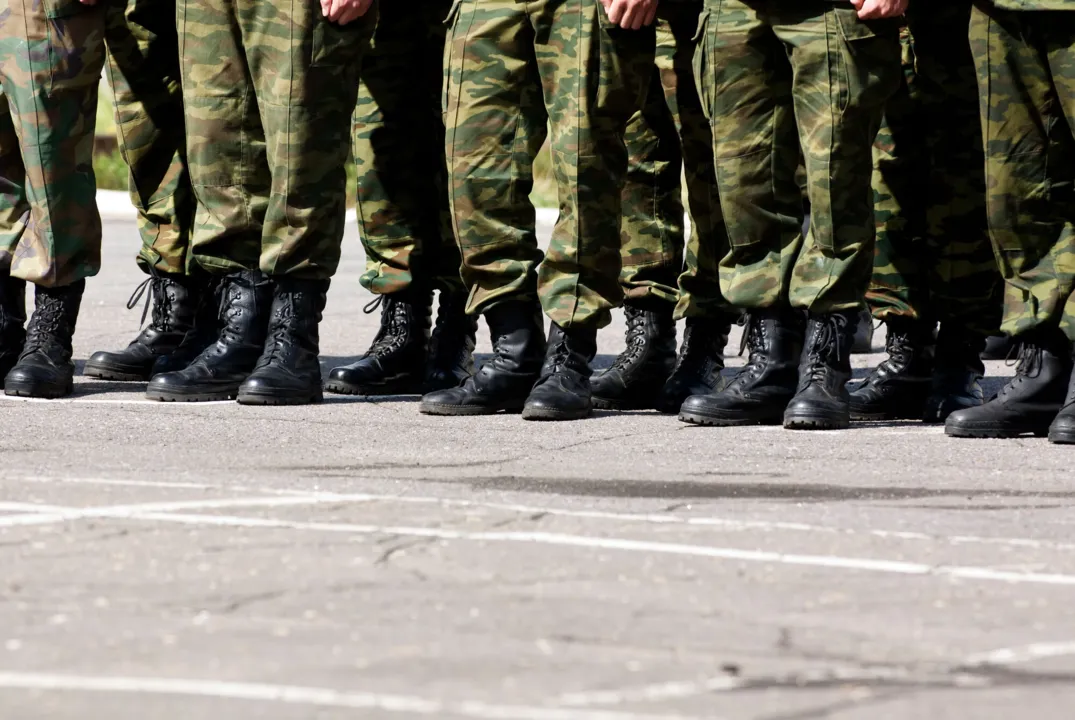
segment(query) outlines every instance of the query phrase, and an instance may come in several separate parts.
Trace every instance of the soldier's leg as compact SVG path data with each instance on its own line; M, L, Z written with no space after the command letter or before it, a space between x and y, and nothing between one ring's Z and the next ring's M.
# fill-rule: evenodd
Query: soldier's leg
M260 270L262 226L267 210L271 176L266 154L266 142L246 49L241 45L242 23L256 8L244 5L245 19L236 0L176 0L188 167L197 204L190 251L199 268L219 277L221 298L218 319L221 327L215 340L184 369L157 374L147 386L147 398L168 401L203 401L235 398L239 385L253 369L265 344L272 287Z
M899 89L885 104L885 115L873 148L874 162L873 185L877 233L873 269L866 300L873 317L887 324L886 358L851 394L851 417L858 420L921 419L929 395L933 374L935 322L931 313L928 270L934 261L932 244L928 241L926 222L928 198L925 180L930 174L926 132L931 124L939 121L925 114L922 99L923 89L916 70L916 47L909 28L901 29L903 76Z
M172 356L188 336L193 340L200 308L202 323L211 323L216 309L202 273L188 274L195 201L186 160L182 96L174 0L129 0L105 5L108 56L107 73L115 97L117 133L121 152L129 168L129 187L132 203L137 208L142 245L138 257L139 266L152 276L132 294L132 301L144 294L153 307L151 322L125 349L117 352L100 351L88 358L83 374L113 380L148 380L153 374L182 366L182 361ZM204 347L190 351L188 361Z
M1071 18L1075 13L1067 12L1064 22L1056 26L1049 25L1047 32L1050 39L1049 61L1053 71L1053 80L1057 90L1057 97L1067 121L1067 127L1075 129L1075 19ZM1073 374L1062 409L1049 427L1049 440L1054 443L1065 444L1075 444L1075 374ZM1075 343L1075 291L1069 294L1064 305L1061 327L1070 343ZM1075 271L1075 236L1069 229L1067 251L1060 260L1069 271ZM1075 223L1075 215L1068 214L1069 221ZM1069 167L1069 175L1074 174Z
M263 229L260 268L272 281L272 308L265 350L252 374L239 386L238 402L257 405L304 404L322 399L322 378L319 360L319 328L331 278L339 262L345 222L347 161L352 117L357 101L359 67L376 25L377 3L361 18L342 26L327 20L316 3L297 4L285 12L273 0L258 0L248 12L239 12L253 84L266 137L267 158L272 178ZM283 34L291 38L287 45L276 40Z
M674 368L676 355L676 335L673 317L678 295L676 284L683 264L684 212L682 198L682 161L676 124L665 95L661 74L672 69L675 42L667 22L659 18L657 26L658 58L652 70L645 104L628 122L624 139L628 154L627 172L622 194L623 212L620 283L624 291L624 309L626 321L626 348L608 370L594 376L592 386L594 406L603 409L649 409L655 407L659 394Z
M536 56L550 122L552 161L558 184L560 212L546 257L539 270L539 293L544 311L552 320L545 372L532 391L522 416L527 419L564 420L585 417L592 411L590 364L596 352L596 331L610 321L610 309L621 302L623 291L619 283L622 191L628 160L623 137L629 120L644 101L654 65L655 33L652 27L634 30L615 27L598 0L546 0L535 4L532 16L537 32Z
M385 298L381 304L381 329L367 353L356 363L331 370L325 389L333 392L368 395L426 392L459 385L471 372L476 319L464 314L466 297L459 271L460 255L452 233L444 152L444 123L441 105L446 18L451 0L438 0L416 5L383 3L369 53L363 60L358 104L353 131L354 157L358 172L357 208L361 238L366 256L366 270L360 280L363 286ZM436 329L430 339L432 294L440 289L440 310Z
M535 53L535 33L525 6L512 0L462 0L454 5L445 52L446 91L444 101L449 189L455 235L462 256L462 277L469 293L469 312L484 315L490 327L495 356L460 387L424 395L420 412L439 415L473 415L520 411L541 369L544 336L537 296L536 268L543 257L537 245L534 208L530 202L533 162L546 136L546 119Z
M73 366L71 344L86 278L99 272L101 225L96 206L92 157L97 95L104 55L102 10L71 0L43 3L32 0L12 0L0 24L0 52L4 86L26 173L26 193L30 209L27 225L14 254L10 275L35 283L35 311L27 328L27 339L18 362L6 377L5 392L10 394L56 398L72 391Z
M802 244L803 207L802 192L796 180L800 154L792 102L792 70L787 51L766 16L753 3L736 0L707 0L699 32L695 60L699 90L712 130L717 186L728 238L727 250L720 260L720 289L729 302L750 312L745 333L751 356L745 368L724 388L714 394L690 396L681 409L680 420L707 425L741 425L780 422L798 383L797 368L803 340L802 316L792 311L788 299L789 274Z
M981 405L985 398L979 382L985 369L980 357L988 336L998 331L1001 311L1001 279L989 239L986 209L985 167L976 75L968 34L972 3L968 0L918 7L908 15L915 46L922 113L933 121L924 124L929 167L922 177L927 196L925 233L932 247L927 268L930 306L934 318L940 321L933 387L923 415L926 420L940 423L954 410Z
M794 71L793 89L795 113L806 169L812 222L791 276L789 295L791 304L810 313L798 391L785 413L785 427L805 429L845 428L850 420L848 391L845 386L851 375L850 352L873 266L875 230L872 181L873 164L871 152L886 103L899 86L901 76L900 49L897 21L866 22L859 19L855 9L825 3L809 4L815 13L805 20L801 14L789 15L776 26L777 34L789 48Z
M25 191L25 171L8 101L3 89L3 79L0 75L0 380L13 367L22 351L25 338L26 309L25 304L26 284L24 280L11 277L10 268L18 243L26 229L26 223L30 210Z
M991 241L1006 284L1003 329L1020 340L1022 348L1015 378L996 398L985 405L951 414L946 423L946 434L961 437L1013 437L1025 434L1044 435L1064 401L1072 366L1070 343L1060 328L1064 309L1075 284L1075 142L1065 110L1071 111L1070 80L1062 79L1069 68L1058 48L1070 54L1075 43L1075 12L1023 12L1007 11L977 5L972 16L971 35L981 97L981 115L986 153L987 207Z

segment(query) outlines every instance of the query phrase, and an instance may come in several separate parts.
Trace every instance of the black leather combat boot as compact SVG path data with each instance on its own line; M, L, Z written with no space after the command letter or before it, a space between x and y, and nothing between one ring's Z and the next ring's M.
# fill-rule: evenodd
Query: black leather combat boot
M789 429L811 430L840 429L850 427L850 398L846 385L851 376L850 351L854 342L855 328L859 320L859 314L853 311L830 313L812 316L808 323L806 339L799 368L799 385L795 396L789 404L784 415L784 426Z
M674 368L658 397L656 409L663 413L672 414L678 413L684 402L691 396L712 394L721 391L727 384L721 373L725 367L724 354L730 331L730 322L725 318L691 317L686 320L685 329Z
M983 405L985 401L984 392L980 383L986 370L980 356L987 341L985 337L964 332L960 327L953 328L949 322L941 325L937 343L935 368L930 391L923 413L923 420L928 423L944 423L948 416L954 412Z
M592 373L591 364L597 350L597 329L576 329L566 330L554 322L550 330L545 359L540 376L526 401L522 415L527 420L560 421L584 419L592 414L593 408L590 379Z
M35 309L27 327L25 344L16 364L5 376L5 394L15 396L53 399L69 395L73 390L74 365L72 361L72 342L85 285L85 279L67 286L51 288L35 286Z
M442 290L439 295L436 323L430 339L423 392L428 393L461 386L474 372L474 353L478 323L477 316L466 315L467 294L462 292L450 293Z
M788 309L762 309L753 312L745 318L744 342L749 351L748 362L722 390L711 394L690 396L682 405L679 416L680 421L705 425L735 426L765 424L778 424L783 421L785 409L795 393L798 381L798 367L804 339L803 316L801 312Z
M144 381L152 377L157 359L175 352L194 324L197 308L206 283L187 276L167 274L155 274L138 286L128 303L128 309L134 309L148 289L152 308L151 322L126 348L118 352L98 351L90 357L83 370L84 375L113 381ZM143 312L143 324L147 313Z
M151 372L151 376L167 372L175 372L186 368L209 347L214 344L220 335L221 323L219 314L221 297L221 278L215 277L206 281L198 299L192 327L188 330L175 350L168 354L157 357Z
M367 307L367 312L381 306L381 327L370 348L357 362L332 369L324 388L333 393L352 395L379 395L416 394L421 392L426 369L432 310L432 291L411 289L403 292L380 296Z
M422 399L419 409L421 413L433 415L486 415L501 412L521 412L525 403L541 372L544 355L545 337L540 307L534 302L506 302L490 308L485 314L493 346L493 357L460 386L427 394Z
M873 339L874 335L874 327L872 314L868 309L864 309L860 313L855 335L851 349L852 354L868 354L872 352Z
M26 305L25 300L26 282L12 277L5 271L0 273L0 380L2 380L16 363L23 350L25 341Z
M592 378L592 403L595 408L613 410L654 409L661 392L675 368L676 358L676 331L673 316L674 307L663 302L659 309L644 309L628 303L624 308L626 320L626 348L616 359L611 367Z
M908 318L892 317L886 320L887 329L886 350L888 357L877 366L866 380L850 391L850 411L852 420L870 420L921 419L930 394L934 368L935 343L931 324Z
M326 280L298 280L282 276L273 279L273 300L264 350L253 371L239 387L237 399L241 405L295 405L319 402L323 399L322 380L319 358L319 326L325 306L330 282Z
M1063 408L1059 412L1050 425L1048 433L1048 438L1051 443L1058 444L1075 444L1075 372L1073 372Z
M984 349L981 354L981 359L986 360L1006 360L1014 354L1016 347L1016 342L1009 335L995 335L987 338Z
M272 284L261 271L243 271L225 276L221 281L219 321L221 327L216 341L206 349L185 369L156 375L149 383L146 397L153 400L194 402L235 399L240 385L252 372L264 350L272 299Z
M946 420L945 431L948 436L968 438L1010 438L1029 434L1042 437L1047 435L1051 424L1064 406L1072 367L1070 344L1057 328L1032 332L1019 338L1021 348L1015 376L993 399L983 405L952 413Z

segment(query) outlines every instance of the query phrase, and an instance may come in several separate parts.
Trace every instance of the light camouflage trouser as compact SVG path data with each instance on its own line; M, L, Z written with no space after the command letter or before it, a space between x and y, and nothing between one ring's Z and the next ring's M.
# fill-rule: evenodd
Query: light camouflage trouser
M78 0L7 0L0 5L0 271L45 287L62 287L96 274L100 267L101 223L95 200L95 182L92 159L98 89L104 58L104 9L82 5Z
M972 15L971 36L981 96L981 116L986 152L986 199L991 239L1005 284L1003 331L1013 335L1060 327L1072 341L1075 337L1075 135L1075 11L1018 12L999 10L981 2Z
M351 119L357 102L359 63L376 24L376 6L363 18L343 27L325 20L317 2L301 2L283 6L270 0L178 0L177 7L188 164L198 204L192 243L196 263L214 274L260 269L268 275L317 280L332 277L338 265L345 220L346 190L345 168L350 142Z
M643 102L654 61L654 29L631 31L612 26L598 0L459 0L453 7L445 56L446 80L445 104L449 179L455 234L463 257L462 276L470 294L468 312L479 313L498 303L539 298L546 315L563 327L601 327L610 321L610 309L620 304L621 194L628 161L623 139L627 123ZM535 235L535 211L528 197L533 185L532 164L547 134L547 122L551 127L552 164L559 190L559 217L544 261Z
M875 228L871 183L872 167L871 151L886 100L898 89L900 74L899 26L895 21L865 22L858 19L854 8L820 0L801 0L779 6L741 0L706 0L695 60L699 87L713 128L717 181L731 248L720 264L721 289L731 304L748 309L788 305L820 313L861 309L872 269ZM803 238L803 193L796 179L801 147L805 164L807 192L812 214L811 231Z
M984 161L976 77L967 34L971 10L971 0L954 0L940 5L927 0L911 4L902 36L904 81L886 106L885 119L874 147L875 208L878 230L873 274L867 300L874 317L882 321L894 317L919 320L930 326L939 320L944 328L983 337L997 330L1000 320L1000 276L988 237L985 206Z
M719 289L718 261L727 253L727 238L720 206L712 155L712 134L693 77L694 40L702 4L691 0L664 0L659 6L656 30L656 57L645 105L627 125L625 140L629 156L627 179L623 193L622 262L621 281L627 301L668 303L676 307L676 317L717 315L730 311ZM689 235L684 243L683 177L691 219Z
M138 224L142 242L138 262L143 269L172 274L186 274L190 261L190 239L196 205L186 163L183 109L174 0L110 0L106 6L105 39L108 51L107 74L115 97L117 135L121 152L130 170L129 188L131 200L139 214Z

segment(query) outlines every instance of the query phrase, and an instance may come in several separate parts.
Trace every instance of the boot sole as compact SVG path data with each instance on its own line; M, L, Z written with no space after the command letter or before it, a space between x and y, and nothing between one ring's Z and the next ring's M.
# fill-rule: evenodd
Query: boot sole
M653 410L657 409L655 401L636 402L626 402L615 400L600 398L595 396L592 399L593 408L597 409L611 411Z
M887 412L864 412L851 409L850 414L851 421L869 422L874 421L923 420L924 410L920 410L916 412L899 412L895 413Z
M1030 435L1037 438L1049 437L1050 433L1047 428L973 428L953 427L945 426L945 435L949 437L972 439L1014 439Z
M745 418L717 417L692 413L679 412L678 420L686 423L706 426L729 427L741 427L765 425L778 425L783 421L782 416Z
M848 429L850 426L850 419L838 418L834 418L829 416L796 415L798 416L785 416L784 423L785 429L798 430L837 430Z
M323 401L323 393L319 392L300 396L291 396L291 397L268 394L246 393L240 392L237 397L237 402L242 405L251 406L291 406L317 404Z
M1048 434L1048 439L1050 443L1064 445L1075 445L1075 433L1066 432L1050 431Z
M536 408L524 407L522 414L522 419L530 421L571 421L587 419L592 415L593 407L580 411L566 411L549 408Z
M153 373L152 369L140 372L132 372L128 370L122 370L111 367L99 365L92 365L87 363L84 368L82 374L87 377L91 377L104 380L128 382L149 381L152 377Z
M226 401L235 400L238 394L238 389L221 391L194 393L178 393L155 391L147 391L145 395L147 399L162 402L189 402L191 403L202 402Z
M422 394L421 384L372 385L354 385L338 381L327 381L324 385L324 390L334 394L354 396L379 396L402 395L417 395Z
M447 417L452 416L482 416L495 415L500 413L511 414L520 414L523 410L523 406L493 407L461 406L424 403L419 404L419 412L426 415Z
M5 386L4 391L7 396L41 399L59 399L73 394L73 382L62 388L48 388L36 387L30 384L17 383L9 381Z

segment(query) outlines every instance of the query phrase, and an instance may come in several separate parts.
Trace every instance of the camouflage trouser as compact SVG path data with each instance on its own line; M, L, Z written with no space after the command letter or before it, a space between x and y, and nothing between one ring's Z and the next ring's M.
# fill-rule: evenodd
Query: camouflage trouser
M718 262L727 253L727 239L720 208L712 155L712 134L696 89L693 73L694 38L701 9L701 2L663 0L659 7L655 64L645 105L631 120L624 135L629 157L627 180L623 191L622 268L620 279L627 301L655 300L676 305L676 317L717 314L728 309L719 288ZM685 173L692 228L686 243L686 264L684 268L684 214L681 175Z
M731 247L720 263L721 289L732 304L750 309L789 304L818 313L862 308L872 266L875 229L871 183L871 150L885 102L898 86L900 74L898 28L895 22L862 22L853 8L821 0L798 0L794 3L761 3L745 0L707 0L695 61L699 85L713 128L718 185ZM802 147L813 223L805 241L802 234L803 196L795 176Z
M188 163L198 203L192 242L195 261L206 270L218 274L258 268L270 275L317 279L331 278L337 268L345 220L345 165L348 155L351 119L357 100L359 62L377 19L375 9L360 20L343 27L324 20L318 2L306 1L284 5L268 0L178 0L177 6Z
M101 223L96 204L92 158L98 90L104 58L104 14L101 8L83 6L78 0L8 0L0 6L0 272L10 270L11 275L47 287L65 286L96 274L100 266Z
M122 154L130 169L129 189L132 202L139 213L139 229L143 243L138 260L143 269L169 273L184 273L188 270L190 238L194 217L195 202L185 158L183 111L174 0L111 0L106 6L105 38L109 56L108 77L115 96L117 134Z
M597 0L457 0L446 50L447 87L445 97L449 183L456 237L461 249L463 279L470 291L469 312L483 312L496 303L539 296L546 315L564 327L593 327L608 324L611 308L620 303L621 192L628 158L622 138L628 121L643 101L654 60L654 29L635 31L613 28ZM547 134L546 125L551 125L552 162L559 193L559 216L544 262L535 236L535 212L530 200L533 161Z
M444 23L451 0L432 0L415 4L383 2L372 44L363 62L354 130L354 155L358 171L357 209L362 241L366 254L366 270L359 282L370 291L381 294L403 291L414 284L463 293L460 271L461 260L452 229L444 151L445 131L441 105L446 27Z
M875 319L901 317L957 327L962 331L983 336L996 331L1000 321L1000 276L988 237L985 207L984 162L976 76L967 35L971 10L971 0L936 2L913 3L902 38L905 81L886 106L885 119L874 148L874 183L878 232L873 276L867 300Z
M1005 284L1003 331L1016 336L1038 328L1060 327L1075 341L1075 136L1075 12L1016 12L999 10L984 3L977 7L972 17L971 36L982 98L981 110L985 138L987 203L991 239Z

